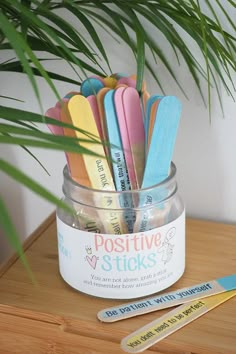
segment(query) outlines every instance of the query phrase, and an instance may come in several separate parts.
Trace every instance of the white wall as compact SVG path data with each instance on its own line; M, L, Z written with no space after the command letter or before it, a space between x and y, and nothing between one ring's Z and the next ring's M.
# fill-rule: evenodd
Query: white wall
M182 62L179 67L173 54L161 37L160 45L165 48L170 62L174 69L178 78L184 87L189 99L185 98L164 68L160 62L156 67L156 71L160 76L164 86L166 94L176 94L183 103L183 109L180 127L175 148L174 161L177 165L179 188L186 205L187 214L194 217L226 222L236 223L236 166L235 162L236 140L235 136L236 128L236 104L222 91L222 99L225 111L225 118L222 117L216 92L212 90L212 121L210 125L208 111L205 107L186 67ZM6 202L19 234L23 240L53 211L55 207L0 173L0 192ZM38 164L24 151L18 147L6 146L0 146L0 156L5 158L41 183L56 195L61 196L62 174L62 169L65 163L64 155L59 152L53 152L37 149L31 149L49 171L52 177L47 176ZM6 73L1 74L1 82L0 95L10 95L23 99L26 103L18 104L12 102L12 106L17 106L23 109L39 112L37 102L32 93L31 87L27 80L21 75L14 75ZM107 34L101 33L104 41L109 49L113 72L120 72L135 73L134 61L128 48L119 46ZM55 104L55 98L41 78L39 81L43 104L45 110ZM8 256L11 251L0 230L0 262ZM151 94L161 92L147 71L145 77ZM62 96L69 91L76 89L74 85L58 83L57 85ZM62 74L71 75L71 71L61 63L57 63L57 67ZM55 70L55 63L49 63L48 66ZM197 57L199 52L193 47ZM206 88L205 82L202 86ZM236 83L235 72L234 77Z

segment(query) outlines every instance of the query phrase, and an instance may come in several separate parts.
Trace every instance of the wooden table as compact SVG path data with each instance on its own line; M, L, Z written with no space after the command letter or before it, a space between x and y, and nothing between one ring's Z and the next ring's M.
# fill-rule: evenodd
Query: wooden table
M38 285L33 285L21 263L16 256L10 259L2 268L0 272L0 354L120 354L124 353L120 347L120 340L125 336L136 329L163 314L166 310L111 324L102 323L97 320L96 313L103 308L121 303L121 301L96 298L85 295L70 288L61 278L58 271L55 217L53 214L26 242L25 247L26 253ZM187 245L187 264L184 276L175 284L171 288L172 290L235 273L236 269L236 226L198 220L188 219L186 227ZM145 352L159 354L236 354L236 298L227 302L163 340Z

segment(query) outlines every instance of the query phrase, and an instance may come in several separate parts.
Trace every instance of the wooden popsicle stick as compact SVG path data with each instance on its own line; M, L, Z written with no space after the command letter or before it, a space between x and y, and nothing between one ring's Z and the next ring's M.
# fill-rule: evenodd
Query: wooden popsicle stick
M121 87L126 88L129 86L125 84L118 84L115 89L117 89Z
M173 154L174 146L177 134L181 111L181 105L177 98L173 96L166 96L160 100L156 113L156 117L154 121L154 126L149 149L147 155L142 184L142 188L148 188L164 181L168 176L169 171ZM151 222L147 220L152 220L157 226L166 212L163 203L160 203L158 208L150 208L145 212L139 213L134 226L134 231L144 231L152 228ZM155 204L155 197L154 200L151 192L145 192L140 201L142 206ZM159 198L165 199L168 196L167 191L164 187L159 193Z
M93 114L97 127L99 135L99 136L102 140L103 133L102 132L101 121L99 111L97 99L97 97L93 95L89 96L87 98L90 104L90 106L92 110Z
M203 299L203 298L222 293L227 291L236 290L236 274L232 274L220 278L204 282L180 289L169 292L159 293L154 296L140 299L140 300L129 302L121 304L101 310L97 314L98 320L105 322L114 322L156 311L158 311L186 303L195 300Z
M58 121L61 121L60 111L61 103L59 102L56 103L55 107L48 109L46 113L45 114L46 116L54 119ZM62 136L64 135L64 130L62 126L52 125L53 124L48 124L48 126L53 135ZM73 171L73 167L71 164L71 159L70 154L72 154L73 153L65 152L66 159L68 168L70 172L71 175Z
M111 76L107 77L104 78L104 83L106 87L113 89L116 87L117 83L117 79Z
M148 131L148 140L146 149L146 153L148 153L149 148L152 137L153 130L155 122L157 109L158 109L158 106L161 100L161 98L158 98L152 105L150 115Z
M111 90L110 88L106 87L105 87L101 89L96 96L97 100L98 107L100 118L102 134L101 135L101 140L104 141L108 141L108 137L107 134L105 117L104 104L104 98L106 93Z
M147 151L148 141L149 123L150 123L151 111L152 104L158 99L164 97L159 95L158 95L154 95L149 97L146 103L145 118L144 122L145 132L145 146Z
M124 90L122 98L124 110L127 129L132 158L135 177L136 182L135 182L138 189L141 187L143 176L145 160L145 136L143 119L141 105L139 95L135 88L129 87Z
M106 94L104 98L104 104L106 124L109 140L114 146L110 146L110 151L111 157L113 161L112 163L113 173L117 191L130 190L130 184L122 146L121 138L113 99L114 95L114 90L109 90Z
M67 152L67 156L69 167L70 173L73 180L82 185L84 185L88 187L91 187L91 185L84 162L82 155L77 153ZM60 112L60 120L65 123L73 125L68 108L68 104L65 102ZM76 134L75 130L65 127L63 128L64 134L64 135L70 137L75 138Z
M131 148L129 138L128 130L126 122L124 107L123 102L123 94L126 89L122 87L115 90L114 98L114 102L118 121L119 127L122 143L122 145L124 152L126 164L128 171L129 178L131 186L131 189L137 189L137 182L135 173L134 168L132 156L131 152Z
M105 113L104 106L104 98L107 92L109 92L111 89L107 87L105 87L101 89L96 96L97 100L98 108L100 119L101 129L101 133L100 138L101 136L101 141L107 143L108 141L108 135L106 125ZM109 158L110 155L109 150L109 146L106 144L104 144L104 148L105 154L108 158L108 164L111 172L112 172L112 168L110 159Z
M142 96L141 97L143 105L144 113L143 118L144 116L144 121L146 118L146 113L145 115L147 104L147 102L150 97L150 95L145 89L142 93Z
M109 137L109 141L112 142L113 146L110 146L110 153L112 160L112 166L114 179L117 191L126 191L130 190L130 183L124 155L122 147L122 143L119 129L118 122L113 99L114 94L114 90L109 90L111 91L107 92L104 98L105 115L108 135ZM120 206L123 208L131 209L133 205L132 200L132 196L124 194L120 196L119 200L120 202ZM124 218L126 222L128 228L128 232L132 233L133 229L134 217L134 213L130 212L124 211Z
M58 121L60 121L60 108L57 106L50 108L46 111L45 116L52 118ZM63 127L51 124L47 124L47 125L51 132L55 135L63 136L64 134Z
M129 77L123 77L119 79L117 83L117 85L124 84L128 86L128 87L132 87L135 88L136 86L136 80L133 79Z
M165 338L201 316L205 314L221 304L235 296L236 296L236 291L232 290L227 292L216 295L211 296L204 299L196 300L178 307L134 332L129 335L122 340L121 345L122 349L126 352L131 353L139 353L149 348L161 340Z
M98 78L90 77L92 78L85 79L81 84L81 92L83 96L88 97L88 96L97 94L101 88L102 89L104 87L104 83Z
M105 191L114 191L115 189L112 176L109 168L101 141L89 102L84 96L73 96L68 103L68 107L73 124L74 125L82 130L86 131L90 134L96 137L97 141L101 144L97 144L86 141L81 141L80 145L94 153L99 155L99 157L93 155L85 154L82 155L85 164L92 188ZM111 196L109 199L105 196L101 197L102 205L105 209L99 212L103 222L106 233L113 234L119 234L126 233L127 229L121 215L113 210L117 208L116 198ZM85 139L85 135L81 131L76 131L76 136L81 139ZM96 205L96 199L95 202L95 207Z
M94 78L101 82L104 86L105 84L104 79L105 78L97 75L91 75L90 78Z
M142 188L146 188L154 185L163 181L168 175L172 157L180 118L181 110L181 105L177 98L173 96L167 96L162 98L157 109L156 114L152 136L146 162L143 181ZM154 169L152 168L154 165L158 166Z

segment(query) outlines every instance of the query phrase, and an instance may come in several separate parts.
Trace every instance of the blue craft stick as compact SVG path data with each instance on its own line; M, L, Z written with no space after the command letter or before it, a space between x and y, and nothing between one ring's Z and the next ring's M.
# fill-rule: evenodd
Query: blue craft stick
M115 185L117 191L127 191L131 189L129 178L122 146L122 143L119 128L117 117L114 104L114 90L110 90L105 94L104 101L104 105L105 117L107 132L109 140L112 144L109 148L112 161L112 165ZM124 215L128 227L128 231L133 232L134 213L129 212L125 212ZM132 200L130 196L123 194L120 198L120 203L121 207L132 208Z
M221 286L226 290L228 291L233 290L236 288L236 274L233 274L231 275L216 279L216 280L219 284Z
M152 297L145 298L134 302L118 305L99 311L97 315L100 320L104 322L113 322L139 315L168 308L195 300L200 299L228 291L235 290L236 288L236 274L217 279L194 285L184 288L165 293L158 294ZM145 306L141 306L144 304L145 302Z
M158 106L155 119L152 136L145 166L142 188L146 188L151 187L165 180L168 176L172 158L181 111L181 105L178 99L173 96L167 96L162 98ZM140 206L152 205L159 201L164 199L167 195L167 190L163 188L154 194L149 192L143 193L140 199ZM149 221L149 212L143 212L136 221L134 229L139 232L143 232L150 229ZM163 204L159 204L158 208L162 210L164 206Z
M124 73L115 73L114 75L118 81L120 78L126 77L129 77L129 75Z
M105 94L104 101L104 107L106 124L107 132L109 140L112 144L109 148L111 156L114 176L116 188L116 190L120 191L125 190L130 190L130 184L127 171L124 155L122 149L122 145L120 133L116 113L114 103L114 90L110 90Z
M181 105L179 101L176 97L172 96L165 96L159 103L155 121L151 140L145 168L144 173L142 188L146 188L162 182L168 175L173 153L181 111Z
M85 80L81 83L81 92L83 96L87 97L91 95L97 95L95 94L99 92L100 88L101 90L104 86L104 84L99 80L95 78L89 78Z

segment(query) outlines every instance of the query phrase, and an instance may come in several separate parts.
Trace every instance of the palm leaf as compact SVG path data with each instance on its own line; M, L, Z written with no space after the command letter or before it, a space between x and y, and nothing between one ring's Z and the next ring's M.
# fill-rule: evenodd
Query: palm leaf
M39 160L30 150L23 145L20 145L20 147L28 153L41 167L47 174L49 177L50 175L48 171ZM7 132L3 132L2 130L3 130L2 128L3 124L1 124L0 127L0 132L1 134L6 136L10 136L11 135Z
M0 160L0 170L29 189L57 206L71 213L71 208L54 195L45 188L17 168L5 161L1 159Z
M10 107L8 107L0 105L0 117L9 121L14 122L12 123L24 122L24 124L33 123L47 124L59 126L69 128L81 132L90 139L92 140L93 139L96 143L96 137L77 127L73 126L73 125L61 122L49 117L45 116L42 117L42 115L35 113ZM69 139L65 137L61 137L61 142L63 145L63 139ZM50 135L52 139L54 137Z
M24 101L13 97L2 95L0 95L0 98L12 100L20 102L24 102Z
M38 130L33 130L20 127L10 124L6 124L2 123L0 126L0 133L5 134L10 134L12 138L10 140L14 139L15 141L16 136L21 135L20 139L23 139L28 136L38 138L36 139L30 139L28 143L33 143L37 144L37 147L41 147L43 148L48 146L44 144L44 140L48 141L52 143L56 143L54 147L52 146L53 149L59 149L63 151L63 147L68 148L70 147L72 152L76 152L80 153L80 149L79 142L88 142L92 144L97 144L96 139L85 139L79 138L81 139L71 137L63 136L56 136L48 133L44 133ZM60 147L57 147L57 144L64 145ZM40 141L42 141L42 145L40 145ZM6 139L6 143L10 143L7 141ZM5 140L3 138L2 142Z
M145 62L145 33L143 27L140 22L134 11L130 8L126 10L130 18L132 18L133 23L133 27L136 33L137 51L137 80L136 87L137 91L141 93L142 86L144 74Z
M5 15L1 12L0 13L0 28L2 31L6 36L11 44L11 46L20 60L24 69L24 70L27 74L31 82L34 91L41 105L42 105L41 102L39 93L37 85L31 68L25 55L25 51L29 53L30 52L30 48L28 47L26 43L15 29L15 28L10 22Z
M16 230L11 220L10 216L3 200L0 195L0 224L3 230L8 237L8 240L12 246L17 252L17 253L26 269L30 278L35 283L35 279L32 272L25 255L19 238Z
M15 61L8 63L4 64L0 64L0 71L13 72L21 73L25 74L24 69L22 65L21 61ZM81 83L68 77L49 71L45 70L45 71L50 78L52 79L61 81L73 84L78 87ZM32 73L36 76L42 76L40 71L37 68L31 67ZM39 60L42 61L42 59Z
M93 25L83 13L74 5L72 1L67 0L66 2L65 0L65 9L69 10L72 14L76 16L79 21L83 24L91 38L107 64L110 71L111 73L111 69L109 61L106 52L102 43Z

